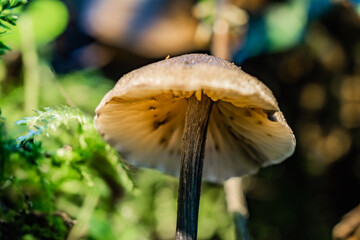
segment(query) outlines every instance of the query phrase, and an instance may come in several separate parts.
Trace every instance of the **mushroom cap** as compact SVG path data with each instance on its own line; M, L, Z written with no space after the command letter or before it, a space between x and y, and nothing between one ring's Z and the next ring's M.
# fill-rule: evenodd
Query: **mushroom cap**
M96 109L95 121L97 129L103 138L108 142L132 165L143 167L155 168L171 175L179 176L180 169L182 140L188 98L194 94L199 100L204 93L214 101L209 120L203 170L203 179L213 182L221 182L231 177L255 173L259 168L278 163L284 160L294 152L295 146L295 137L286 122L271 91L261 82L256 78L244 72L240 68L229 62L216 57L203 54L190 54L168 59L142 67L123 76L117 83L113 89L106 94Z
M125 48L141 56L152 57L162 57L168 54L175 54L190 51L194 49L205 48L197 45L194 40L194 36L198 25L198 20L190 13L194 2L187 0L160 1L156 2L140 0L93 0L88 3L89 6L83 15L82 26L86 32L96 39L112 46Z

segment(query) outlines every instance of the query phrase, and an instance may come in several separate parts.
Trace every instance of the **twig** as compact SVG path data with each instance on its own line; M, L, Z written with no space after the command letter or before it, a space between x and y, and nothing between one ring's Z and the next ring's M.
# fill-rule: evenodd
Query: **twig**
M40 79L38 67L38 56L36 50L36 45L34 36L33 29L32 19L28 16L24 14L19 24L19 27L21 39L21 49L24 68L24 110L26 114L31 114L33 110L37 108L38 106L39 93Z

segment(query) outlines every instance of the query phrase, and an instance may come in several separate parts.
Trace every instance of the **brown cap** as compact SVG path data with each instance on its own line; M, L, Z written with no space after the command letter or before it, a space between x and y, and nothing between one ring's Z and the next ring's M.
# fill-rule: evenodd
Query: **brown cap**
M98 0L96 1L89 1L89 6L83 15L83 26L85 31L93 37L100 41L110 45L125 48L141 56L154 57L162 57L168 54L173 54L190 51L194 49L200 49L204 48L196 44L194 36L198 25L198 21L192 14L193 1L186 0L176 0L168 1L162 6L153 7L149 5L150 1L128 0Z
M202 54L190 54L168 59L142 67L123 76L117 83L113 89L106 94L97 108L95 120L96 126L99 132L130 164L143 167L155 168L172 175L179 175L181 146L187 103L187 98L194 94L200 99L202 93L211 98L214 102L209 121L204 161L203 178L213 182L220 182L234 176L240 176L256 172L258 168L281 162L291 155L295 148L295 138L278 107L277 101L270 90L256 78L244 72L237 66L219 58Z

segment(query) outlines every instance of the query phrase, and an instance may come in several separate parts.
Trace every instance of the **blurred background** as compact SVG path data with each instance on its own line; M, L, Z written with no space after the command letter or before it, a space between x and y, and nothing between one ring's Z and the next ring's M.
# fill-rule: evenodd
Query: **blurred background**
M228 58L248 73L260 79L272 90L297 139L297 147L294 155L281 164L262 169L256 175L244 177L244 186L250 215L249 232L255 240L312 239L324 240L332 238L332 230L344 214L359 205L360 199L360 1L339 0L198 0L31 0L18 11L20 17L16 26L0 39L11 48L0 60L0 104L3 120L1 143L0 216L1 239L66 239L163 239L173 239L175 231L177 187L177 180L155 171L132 169L117 163L118 156L96 136L95 130L91 128L94 110L103 96L123 74L139 67L165 58L192 52L211 54L214 50L214 36L227 32ZM198 234L199 239L235 239L234 228L231 217L227 212L223 186L204 183L202 187ZM35 134L29 124L15 121L38 114L36 126L48 125L54 117L61 119L71 110L62 109L52 115L52 111L33 112L57 105L73 106L81 110L74 115L85 117L80 122L55 125L55 129ZM19 145L19 137L28 133L26 145ZM78 126L84 126L84 121L88 123L90 133ZM109 162L108 166L102 166L102 158ZM78 136L85 138L83 146Z

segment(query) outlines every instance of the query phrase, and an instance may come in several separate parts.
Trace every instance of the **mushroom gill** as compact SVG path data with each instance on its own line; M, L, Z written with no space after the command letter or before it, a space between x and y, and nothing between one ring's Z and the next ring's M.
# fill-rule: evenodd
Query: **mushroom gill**
M162 171L175 176L179 175L181 144L185 119L185 113L187 105L187 98L196 93L192 92L170 92L139 99L126 99L119 97L114 97L109 101L98 111L96 120L99 131L108 142L132 165L156 168ZM253 107L238 107L229 102L218 100L214 104L210 117L205 152L203 178L210 181L217 182L225 180L233 176L241 176L245 174L254 173L259 167L269 165L284 159L283 148L292 148L293 140L280 113Z

